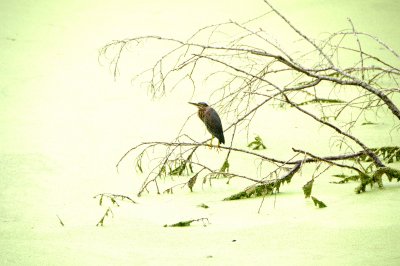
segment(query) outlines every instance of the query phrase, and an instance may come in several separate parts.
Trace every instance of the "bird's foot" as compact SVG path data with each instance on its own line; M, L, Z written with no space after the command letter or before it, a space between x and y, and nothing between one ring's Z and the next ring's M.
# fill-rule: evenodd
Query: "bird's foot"
M216 147L216 149L218 153L222 150L219 143L218 144Z

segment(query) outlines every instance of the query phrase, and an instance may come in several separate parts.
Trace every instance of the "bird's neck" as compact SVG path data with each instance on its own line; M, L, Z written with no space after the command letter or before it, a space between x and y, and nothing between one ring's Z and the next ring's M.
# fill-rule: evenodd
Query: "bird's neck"
M198 115L200 119L204 122L205 110L201 109L198 110Z

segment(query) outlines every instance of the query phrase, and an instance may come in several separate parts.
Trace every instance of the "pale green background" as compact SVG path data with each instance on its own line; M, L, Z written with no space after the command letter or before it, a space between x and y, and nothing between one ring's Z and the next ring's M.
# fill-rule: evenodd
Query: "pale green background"
M129 62L115 83L107 66L100 66L97 60L98 49L111 40L150 34L186 39L196 28L230 19L242 21L269 10L262 1L121 1L44 1L1 1L0 6L0 206L0 265L248 265L256 263L262 265L400 265L398 250L400 243L399 189L397 184L388 184L384 191L375 190L363 195L353 195L354 184L335 186L322 182L317 192L330 207L318 211L302 197L301 186L309 179L304 178L287 187L274 208L271 199L266 203L261 214L257 214L260 199L226 203L219 200L240 188L240 184L201 189L192 194L185 191L175 196L145 196L137 206L125 206L115 210L116 218L107 221L105 229L94 227L104 211L91 197L97 193L110 192L132 195L137 191L138 178L129 164L118 176L113 165L128 148L144 140L170 140L194 108L185 103L191 99L183 92L176 92L169 98L154 102L146 96L146 92L130 85L130 77L144 62ZM323 33L348 28L347 17L351 17L357 29L374 34L399 52L400 1L307 1L300 0L271 2L306 33L317 39ZM264 136L270 152L279 154L281 147L275 137L292 138L278 114L270 114L271 122L255 132ZM173 230L163 228L162 224L203 216L209 217L212 225ZM399 140L361 132L370 145L398 144ZM201 141L206 135L200 124L193 122L197 129L193 136ZM271 28L283 41L286 33L266 24L263 29ZM208 211L194 207L203 201L212 207ZM297 125L307 134L303 121ZM60 227L57 214L67 226ZM243 163L244 169L254 163Z

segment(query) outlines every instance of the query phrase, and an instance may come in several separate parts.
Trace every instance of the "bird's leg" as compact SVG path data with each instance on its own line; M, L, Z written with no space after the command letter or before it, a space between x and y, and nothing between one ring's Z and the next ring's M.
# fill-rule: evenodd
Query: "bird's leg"
M212 142L214 138L213 134L210 141L209 149L210 147L210 150L213 146L212 147Z
M217 148L217 152L221 151L220 144L219 140L218 142Z

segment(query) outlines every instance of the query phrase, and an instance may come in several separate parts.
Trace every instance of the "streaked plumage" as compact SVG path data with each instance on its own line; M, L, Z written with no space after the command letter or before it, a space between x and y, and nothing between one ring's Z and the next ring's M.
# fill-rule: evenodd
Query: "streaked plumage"
M219 142L218 147L220 143L224 144L225 142L222 125L221 120L217 112L211 107L206 103L202 102L197 103L193 103L189 102L189 103L198 107L198 114L199 118L203 121L206 126L207 129L212 136L217 138Z

